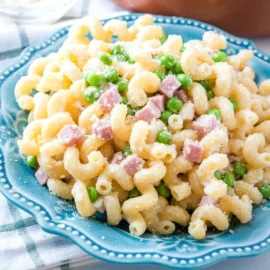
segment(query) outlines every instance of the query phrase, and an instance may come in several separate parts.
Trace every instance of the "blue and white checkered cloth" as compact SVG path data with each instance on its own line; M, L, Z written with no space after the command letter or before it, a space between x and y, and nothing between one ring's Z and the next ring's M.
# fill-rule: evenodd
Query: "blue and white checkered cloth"
M65 269L65 270L79 266L97 264L99 261L88 255L71 242L63 238L43 232L38 225L35 219L9 202L0 194L0 270L17 270L40 269ZM71 24L74 19L84 16L90 13L100 18L105 18L120 10L111 0L81 0L59 23L52 25L42 25L34 26L35 25L20 26L0 19L0 71L1 71L16 61L23 50L31 44L38 43L58 29L66 25Z

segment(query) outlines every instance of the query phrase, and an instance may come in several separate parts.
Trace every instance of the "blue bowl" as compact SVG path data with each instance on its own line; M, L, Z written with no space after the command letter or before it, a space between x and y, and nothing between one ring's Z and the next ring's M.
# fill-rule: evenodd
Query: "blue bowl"
M19 78L27 73L28 68L33 59L47 55L58 50L67 36L69 27L65 27L57 32L40 44L28 47L22 54L19 60L13 65L0 74L0 190L6 198L35 217L43 230L68 238L89 254L106 261L119 263L138 264L157 264L170 267L195 268L205 267L228 258L253 256L269 250L270 244L270 202L255 208L253 212L254 217L250 223L243 225L235 225L232 229L234 233L226 232L217 233L209 232L205 240L197 241L183 231L170 236L160 236L147 233L140 237L130 235L124 222L120 227L111 227L106 224L103 215L87 219L80 217L73 204L58 198L50 194L47 188L39 185L34 177L34 173L25 163L18 151L16 141L21 135L24 128L27 124L27 114L18 108L14 96L14 87ZM241 49L252 49L255 56L251 62L251 66L256 70L256 82L258 83L270 76L270 58L262 52L249 40L237 38L210 25L189 19L174 17L154 16L155 23L163 27L167 34L180 34L186 42L191 39L201 39L204 32L208 30L213 30L224 35L228 42L227 54L236 54ZM141 14L131 14L117 18L127 21L130 26Z

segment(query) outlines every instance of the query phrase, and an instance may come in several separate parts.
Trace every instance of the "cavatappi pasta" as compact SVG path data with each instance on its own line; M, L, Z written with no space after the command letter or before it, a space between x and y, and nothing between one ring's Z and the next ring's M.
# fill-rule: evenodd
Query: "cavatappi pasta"
M235 215L244 224L252 219L252 205L260 204L270 197L270 100L270 84L268 80L257 86L254 80L254 71L247 65L252 56L252 51L244 50L235 55L229 56L223 51L227 46L225 37L214 32L205 32L201 40L184 42L179 34L166 36L161 27L154 24L152 15L143 15L129 29L124 21L112 20L103 25L96 18L86 17L71 27L67 39L57 53L34 60L30 67L27 75L20 78L15 88L15 97L21 109L29 111L29 123L18 143L21 153L27 156L26 160L29 166L36 170L36 177L40 184L47 185L52 194L67 200L74 200L78 211L84 217L89 217L98 212L107 212L108 225L118 225L122 219L127 220L131 234L139 236L147 230L159 234L170 234L174 232L177 224L188 227L188 232L196 239L205 238L208 225L223 231L228 230L231 214ZM89 40L85 35L90 31L93 38ZM112 35L118 38L116 42L111 41ZM37 91L36 95L31 94L33 89Z

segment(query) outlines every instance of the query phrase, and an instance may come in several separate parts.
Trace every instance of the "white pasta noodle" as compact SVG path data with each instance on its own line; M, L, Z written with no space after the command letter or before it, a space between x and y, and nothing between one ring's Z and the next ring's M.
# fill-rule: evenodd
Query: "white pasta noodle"
M114 137L125 141L128 141L130 138L132 127L132 125L128 125L126 124L127 106L119 104L114 107L111 113L111 126Z
M44 140L46 140L53 139L63 127L70 124L74 124L74 122L72 118L69 113L63 112L61 112L49 118L47 118L42 127L42 136Z
M198 83L193 83L191 88L189 90L189 94L192 98L194 103L195 111L196 113L200 115L206 113L209 107L206 92L202 85Z
M155 74L150 72L145 71L137 74L132 78L129 84L128 93L128 97L132 106L140 106L144 105L147 101L147 97L146 93L154 93L158 91L159 90L160 80Z
M227 156L225 154L221 154L215 153L202 161L202 162L198 169L198 174L199 178L205 187L204 192L210 197L214 199L218 199L226 195L227 191L227 185L223 182L216 179L214 175L214 171L221 170L227 167L229 163Z
M187 197L191 194L191 189L189 183L187 182L182 181L180 177L178 177L179 172L180 173L185 173L191 169L192 167L192 163L184 158L183 156L179 156L172 162L165 167L167 167L167 171L165 177L164 176L164 181L166 184L170 189L173 197L178 201L179 201Z
M210 31L203 33L203 43L208 47L215 51L218 50L224 49L227 47L227 43L224 35L220 35L214 32Z
M71 200L73 199L72 190L74 183L74 181L70 180L69 183L66 183L58 179L49 178L47 182L48 189L50 190L52 194L56 195L56 196L64 199Z
M246 161L251 167L256 168L266 168L270 166L270 153L264 152L266 153L260 153L260 151L259 150L265 146L265 139L263 135L259 133L254 133L247 138L244 144L243 153L243 155Z
M130 146L133 153L135 153L142 158L148 159L152 155L150 154L151 150L151 145L147 144L146 141L149 130L149 126L146 122L142 121L139 121L135 123L133 129L131 133L130 142Z
M86 217L92 216L96 211L96 210L90 200L88 195L87 190L85 186L82 182L78 181L74 184L74 185L72 189L72 194L74 198L77 209L81 216Z
M99 176L97 180L96 187L100 194L105 195L109 194L112 188L112 180L115 180L120 186L123 190L130 191L134 186L131 175L128 174L120 165L116 164L110 164L104 169L103 173Z
M232 130L236 128L237 126L235 117L232 103L227 99L227 98L219 96L221 97L216 97L212 99L211 99L209 103L211 108L217 108L220 110L221 114L221 119L225 126L230 130Z
M101 153L96 151L91 152L88 156L88 163L83 165L80 161L79 156L79 151L77 148L73 148L69 147L65 152L64 157L64 165L66 170L76 179L78 179L84 182L86 182L91 179L97 176L102 169L104 165L104 159Z
M229 56L228 58L228 62L233 68L241 70L246 66L249 60L253 57L253 53L252 50L241 50L237 55Z
M250 200L248 196L244 195L240 198L237 196L229 196L227 195L220 199L219 204L221 209L225 212L229 214L229 213L233 213L241 222L242 223L246 223L250 221L252 217L252 205Z
M122 218L121 211L121 207L118 199L115 193L111 193L111 194L104 196L103 199L104 204L107 215L108 224L113 225L118 225Z
M182 67L184 72L190 75L195 79L193 80L201 80L208 79L212 74L211 64L213 64L213 60L205 48L188 48L183 52L181 60Z
M206 221L210 221L216 228L222 231L226 230L228 228L229 224L228 217L222 211L222 210L215 206L206 204L207 205L202 205L197 208L193 213L191 217L191 221L188 229L190 234L196 239L201 239L205 237L205 235L207 228Z
M216 79L215 86L213 90L216 95L219 96L229 97L231 92L231 87L233 80L233 70L231 66L226 63L221 63L215 63L212 67L214 73L216 77Z

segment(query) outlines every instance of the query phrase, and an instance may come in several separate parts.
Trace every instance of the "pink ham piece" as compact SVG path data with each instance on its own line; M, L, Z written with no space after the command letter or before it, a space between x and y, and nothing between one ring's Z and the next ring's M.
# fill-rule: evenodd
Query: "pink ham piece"
M81 128L80 128L76 125L67 125L63 127L57 135L58 140L67 146L71 146L77 143L84 135L84 133Z
M146 106L137 112L135 116L136 120L142 120L148 123L150 123L155 119L159 118L161 116L161 112L157 106L152 102L148 102Z
M102 94L98 100L98 103L102 106L105 111L109 112L115 105L120 103L122 99L122 98L118 91L116 86L112 85L107 91Z
M35 174L36 178L40 184L41 185L45 185L47 183L48 177L47 173L40 167L36 172Z
M205 204L209 205L213 205L217 206L217 204L218 200L213 199L208 196L203 196L200 202L200 205L207 205Z
M145 107L138 111L135 116L136 120L142 120L148 123L150 123L155 119L159 118L161 115L161 111L163 111L165 106L165 96L161 95L157 95L148 99L148 101Z
M183 154L184 158L192 162L194 162L198 163L201 161L204 149L202 145L199 142L191 140L192 139L186 139L184 143Z
M175 91L182 85L180 83L173 75L169 74L162 82L160 86L160 92L162 93L169 98L173 96Z
M197 120L193 122L193 126L196 131L199 134L197 135L203 136L207 135L209 133L217 127L219 126L220 122L214 115L209 115L203 114L205 115L201 115Z
M113 138L113 134L111 128L110 119L108 118L104 119L98 120L92 125L92 130L93 134L97 136L100 140L106 141L114 139Z
M139 158L136 154L133 154L125 158L121 163L122 168L126 170L129 174L133 175L137 172L141 170L145 162L143 159Z
M180 99L183 103L187 103L189 99L188 98L188 97L185 91L183 90L178 90L180 91L176 91L174 94L176 97Z
M165 96L163 95L157 95L148 99L148 103L152 103L161 111L163 111L165 107Z
M112 159L111 164L120 164L126 157L122 152L118 152L116 153L115 153Z

